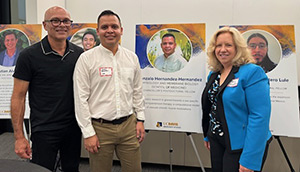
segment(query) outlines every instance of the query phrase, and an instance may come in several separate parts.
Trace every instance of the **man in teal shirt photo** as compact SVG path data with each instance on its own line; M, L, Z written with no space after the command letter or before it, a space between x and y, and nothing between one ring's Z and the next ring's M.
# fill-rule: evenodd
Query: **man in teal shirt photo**
M185 66L187 62L180 54L175 52L176 46L175 36L172 34L168 33L164 35L163 34L161 46L164 54L161 55L156 58L154 62L154 66L159 70L165 72L175 72L181 70Z

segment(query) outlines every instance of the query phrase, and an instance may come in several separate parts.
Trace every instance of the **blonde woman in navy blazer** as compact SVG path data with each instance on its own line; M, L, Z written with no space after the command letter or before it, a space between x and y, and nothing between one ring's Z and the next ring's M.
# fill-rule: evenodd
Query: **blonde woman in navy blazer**
M204 144L210 151L213 172L252 172L261 170L267 153L268 145L271 139L271 133L269 129L269 125L271 109L269 82L268 78L262 68L254 64L255 62L251 56L250 52L247 48L246 42L238 30L230 27L223 27L214 34L211 40L207 51L208 57L208 64L211 71L208 77L208 81L202 95L202 106L203 114L202 125L205 139Z

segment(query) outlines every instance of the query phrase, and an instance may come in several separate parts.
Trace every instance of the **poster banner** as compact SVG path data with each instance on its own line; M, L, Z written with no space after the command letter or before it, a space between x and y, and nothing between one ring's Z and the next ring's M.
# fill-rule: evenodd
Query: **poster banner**
M297 67L296 58L294 25L240 25L239 26L235 26L243 35L247 42L247 44L257 64L263 68L269 78L270 86L270 92L272 107L270 127L273 135L296 137L300 137L300 129L298 96Z
M150 25L142 24L136 26L136 54L138 55L143 75L143 90L145 98L145 103L146 107L145 114L146 114L145 129L150 130L178 131L185 132L194 132L198 133L202 132L201 125L201 113L200 96L205 85L206 75L205 69L206 65L205 50L205 24L154 24Z
M68 40L78 46L82 47L85 51L99 45L100 43L100 41L97 35L96 28L97 28L97 24L95 23L73 23L72 26Z
M13 79L12 75L13 75L16 62L18 58L20 52L25 48L41 40L42 25L38 24L16 24L11 25L0 25L0 73L0 118L4 118L10 119L10 101L13 88ZM29 112L28 99L26 99L26 107L25 118L29 118Z

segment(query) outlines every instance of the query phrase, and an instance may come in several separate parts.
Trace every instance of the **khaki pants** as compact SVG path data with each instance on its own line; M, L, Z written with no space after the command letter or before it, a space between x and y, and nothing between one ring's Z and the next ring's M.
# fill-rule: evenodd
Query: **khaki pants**
M89 153L90 160L90 164L91 172L111 172L113 156L115 150L116 154L119 159L121 163L122 172L141 172L141 160L140 145L136 136L136 120L135 115L131 115L126 121L119 125L115 125L108 123L103 123L92 121L93 126L96 132L97 136L99 140L100 146L98 153Z

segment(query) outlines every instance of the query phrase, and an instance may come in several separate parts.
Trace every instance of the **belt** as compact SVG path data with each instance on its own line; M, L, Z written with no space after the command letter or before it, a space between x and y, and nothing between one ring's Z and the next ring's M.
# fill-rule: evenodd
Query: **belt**
M127 115L129 116L122 117L118 119L113 120L111 121L100 118L99 119L93 118L91 119L94 121L101 123L109 123L115 125L121 124L127 120L129 118L130 118L131 115Z

